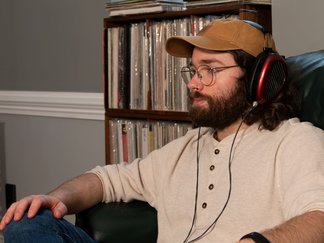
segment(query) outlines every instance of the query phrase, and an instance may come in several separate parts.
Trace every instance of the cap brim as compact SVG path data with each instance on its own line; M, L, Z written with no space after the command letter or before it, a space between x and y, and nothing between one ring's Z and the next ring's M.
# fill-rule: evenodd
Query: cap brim
M240 48L226 41L218 39L211 39L207 37L199 36L175 36L169 38L166 43L166 51L170 54L177 57L181 57L190 58L192 54L193 48L196 47L202 48L208 50L222 51L235 50Z

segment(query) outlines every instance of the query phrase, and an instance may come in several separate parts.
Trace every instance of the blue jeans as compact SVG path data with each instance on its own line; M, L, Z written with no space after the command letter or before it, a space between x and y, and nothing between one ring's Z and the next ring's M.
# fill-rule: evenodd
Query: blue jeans
M80 228L63 219L56 219L52 216L52 212L49 210L41 210L35 217L31 219L27 218L26 213L21 220L17 222L13 221L9 223L6 227L4 231L4 238L6 243L62 243L96 243L89 235Z

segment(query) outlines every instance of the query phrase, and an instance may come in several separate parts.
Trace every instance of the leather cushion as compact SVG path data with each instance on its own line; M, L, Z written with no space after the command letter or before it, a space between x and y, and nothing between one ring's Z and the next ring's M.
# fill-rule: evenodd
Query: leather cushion
M147 203L142 201L135 201L137 200L126 203L122 202L102 203L95 206L76 215L76 225L80 227L88 233L92 238L101 243L105 242L110 243L125 243L136 242L155 243L157 239L157 211Z
M295 83L298 90L301 96L301 109L299 117L303 121L308 121L313 123L314 125L324 129L324 50L319 50L321 51L317 51L289 57L286 59L288 67L288 75L290 82Z

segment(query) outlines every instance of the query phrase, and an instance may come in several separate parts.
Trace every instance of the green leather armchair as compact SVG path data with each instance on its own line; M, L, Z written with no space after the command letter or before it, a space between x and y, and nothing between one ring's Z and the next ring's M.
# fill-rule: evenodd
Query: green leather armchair
M97 241L101 243L125 243L136 242L151 243L156 242L158 230L157 227L157 213L155 209L151 207L148 203L139 201L134 201L126 203L119 202L104 204L100 204L76 215L76 224L82 228ZM291 81L295 83L300 93L302 102L301 109L299 116L302 121L309 121L324 130L324 50L321 50L287 58L288 70L288 76Z

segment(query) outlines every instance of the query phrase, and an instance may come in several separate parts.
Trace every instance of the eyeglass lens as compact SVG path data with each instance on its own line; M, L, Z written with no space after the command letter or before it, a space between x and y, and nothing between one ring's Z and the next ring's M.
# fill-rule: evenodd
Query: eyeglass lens
M181 73L183 80L187 85L195 75L197 75L197 77L200 81L202 83L205 85L209 85L213 82L213 78L214 70L211 68L207 66L200 66L197 71L195 68L191 67L183 67L181 71Z

